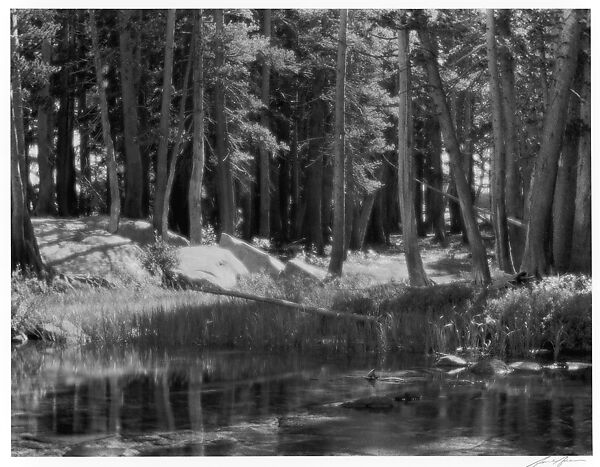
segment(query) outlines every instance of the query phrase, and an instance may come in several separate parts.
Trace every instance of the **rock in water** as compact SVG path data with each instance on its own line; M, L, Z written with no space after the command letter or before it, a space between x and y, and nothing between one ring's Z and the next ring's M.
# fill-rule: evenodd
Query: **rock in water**
M385 396L370 396L368 397L360 398L352 401L348 401L341 404L341 406L345 408L362 409L370 409L374 410L389 409L394 407L394 401L391 397Z
M492 358L490 359L485 359L478 361L474 366L470 367L470 371L475 374L481 376L500 376L505 375L513 371L512 369L499 359Z
M463 367L468 365L467 361L455 355L443 355L439 357L435 363L435 366L442 367Z
M403 393L398 395L393 398L397 401L401 401L406 402L420 400L422 397L422 395L418 393L410 392L405 392Z
M536 373L542 371L542 366L536 362L530 361L520 361L518 362L514 362L508 365L511 369L517 372L528 373Z

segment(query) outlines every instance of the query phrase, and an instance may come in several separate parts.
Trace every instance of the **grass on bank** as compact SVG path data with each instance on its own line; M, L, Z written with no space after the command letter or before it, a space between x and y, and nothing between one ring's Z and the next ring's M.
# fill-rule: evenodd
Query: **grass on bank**
M478 350L502 357L518 358L529 355L532 350L548 348L557 358L561 352L589 352L591 348L591 279L584 276L567 275L548 278L527 287L500 291L488 299L483 308L471 308L476 291L467 283L440 285L424 288L412 288L398 282L365 287L359 278L338 280L323 285L277 282L266 276L255 276L242 282L239 290L349 312L373 315L379 318L376 324L326 318L278 306L165 288L158 282L122 285L113 289L101 289L90 287L67 288L59 284L48 284L18 272L12 279L12 330L28 333L43 321L59 325L67 321L81 329L90 341L103 345L130 343L163 347L190 345L252 349L304 349L323 346L334 350L381 350L398 348L421 352L455 352L457 348Z

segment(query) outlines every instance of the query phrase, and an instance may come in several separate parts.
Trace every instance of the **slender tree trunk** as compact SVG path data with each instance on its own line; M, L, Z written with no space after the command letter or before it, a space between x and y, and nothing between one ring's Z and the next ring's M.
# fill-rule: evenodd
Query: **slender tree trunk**
M271 233L270 216L271 202L270 183L270 155L263 143L259 147L260 185L259 235L265 238L269 238ZM268 129L270 125L269 118L270 92L270 65L266 58L262 58L262 67L261 101L265 108L261 116L261 124ZM271 10L266 8L263 12L263 35L270 39L271 33Z
M547 273L549 264L547 253L548 234L550 225L553 197L559 158L569 94L569 88L572 82L576 67L577 54L579 49L581 10L568 10L565 14L565 22L557 51L554 75L555 80L550 93L549 100L545 115L540 150L536 160L530 191L530 205L525 250L521 270L533 275L543 275Z
M180 105L178 119L178 125L176 137L171 152L167 181L165 189L161 229L160 234L163 239L167 239L168 229L168 223L170 206L172 189L175 177L180 148L185 128L185 108L187 100L189 80L191 73L191 69L194 51L192 45L183 80L182 93L180 100Z
M412 100L411 95L409 49L409 31L405 26L398 30L399 98L398 139L398 165L399 199L402 221L402 229L404 244L404 252L411 286L425 286L429 284L419 251L417 224L414 210L415 206L413 201L415 183L412 164L414 160L413 151Z
M215 62L217 70L217 77L215 89L215 109L216 131L217 175L217 193L221 231L230 234L234 234L234 217L233 186L231 171L231 163L227 153L227 138L225 108L225 90L223 80L220 74L224 65L225 56L224 45L224 19L223 10L216 9L215 12L215 18L217 41L217 45L215 53Z
M202 188L205 158L204 147L204 105L203 101L204 95L203 32L203 10L196 10L194 14L194 49L193 104L194 108L193 113L194 122L192 154L192 168L188 196L188 201L190 232L190 244L200 244L202 240Z
M592 274L592 247L591 204L591 105L590 58L589 54L584 63L582 75L583 81L582 85L580 114L581 122L581 133L579 138L577 172L577 178L572 242L573 246L571 251L570 270Z
M334 142L335 146L333 184L334 217L333 228L333 240L331 257L329 265L329 273L335 276L340 276L342 272L345 249L345 193L346 189L345 170L345 91L346 55L347 9L341 9L340 14L337 56L336 77L335 122Z
M425 237L427 232L426 224L423 218L423 210L424 198L422 185L415 181L414 178L421 180L423 180L425 176L425 165L424 154L413 150L411 167L411 171L413 174L413 188L411 189L413 202L414 206L413 211L415 215L417 237Z
M443 187L443 173L441 156L442 150L442 143L438 116L434 115L427 121L427 133L430 141L431 149L431 178L430 182L434 188L442 191ZM440 193L432 190L428 190L431 219L434 235L434 240L443 245L446 243L445 223L444 214L445 211L444 206L445 201Z
M309 123L308 164L306 171L306 185L305 192L306 204L304 228L307 239L307 246L314 245L318 254L324 254L324 244L323 233L321 224L322 218L323 167L322 143L324 138L324 126L326 106L322 99L321 93L324 85L324 77L322 73L315 77Z
M38 129L37 142L38 150L39 190L37 204L35 210L36 216L53 214L54 210L53 202L54 182L53 184L52 168L50 162L50 147L51 143L50 134L49 119L52 112L52 102L50 98L49 87L48 81L39 92L40 102L37 115ZM41 49L42 55L42 62L46 65L50 64L52 49L49 38L43 38Z
M519 164L520 156L517 131L517 113L515 93L513 58L509 48L509 43L511 35L510 23L511 17L511 10L500 10L497 20L498 30L502 41L498 50L502 88L503 108L505 162L506 172L505 197L506 211L507 216L513 218L521 220L523 216L523 201L519 171ZM508 227L510 250L514 268L521 264L525 237L524 230L509 223Z
M120 197L118 184L117 171L114 149L110 126L108 108L101 61L95 15L95 11L90 9L90 22L96 79L101 113L101 117L103 140L106 151L106 156L108 177L110 188L110 217L108 229L108 233L116 233L118 229L121 206L120 205Z
M508 273L514 272L511 259L508 238L508 228L506 216L505 193L505 183L506 179L505 166L504 130L502 106L502 94L499 80L494 11L489 8L486 12L486 20L487 30L486 34L488 69L490 77L490 86L493 134L494 144L494 156L492 166L492 215L495 237L496 259L501 270Z
M448 152L460 203L462 214L470 245L472 257L472 273L474 281L479 284L487 284L491 281L487 260L486 253L476 221L473 207L471 191L463 170L461 162L462 158L459 147L439 72L437 61L437 48L427 29L427 25L424 20L418 32L424 52L425 64L431 90L432 99L440 116L440 121L444 142ZM424 17L419 16L423 21Z
M159 232L164 232L163 224L167 223L167 219L163 219L167 176L170 112L172 80L174 36L176 13L175 9L169 9L167 13L167 20L165 46L165 53L163 73L163 82L161 108L160 131L160 141L157 155L155 192L153 218L153 229Z
M129 25L132 10L119 10L121 83L125 153L126 165L126 187L124 205L124 215L131 218L142 218L143 174L140 150L138 142L138 127L137 96L133 69L134 61L131 32Z
M79 210L80 214L89 215L90 211L90 197L89 192L92 188L90 158L89 133L86 114L88 112L86 100L86 90L83 88L78 97L78 127L80 143L79 142L80 170L80 186L82 187L79 198ZM86 186L86 191L82 188Z

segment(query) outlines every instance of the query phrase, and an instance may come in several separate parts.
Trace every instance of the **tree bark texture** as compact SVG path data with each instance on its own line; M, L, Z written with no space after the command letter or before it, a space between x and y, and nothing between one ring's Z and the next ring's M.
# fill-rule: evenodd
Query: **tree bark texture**
M461 211L468 237L472 256L472 270L473 280L479 284L487 284L491 281L487 260L486 253L476 221L472 200L471 191L462 166L462 158L459 147L439 72L437 61L437 48L427 29L427 25L421 13L421 24L418 31L426 67L432 97L439 115L444 142L448 152L460 203Z
M410 78L409 43L409 31L405 26L398 30L398 52L399 80L398 97L399 103L398 126L398 166L399 200L402 222L402 231L404 246L404 252L411 286L425 286L429 284L419 251L417 224L415 213L414 195L415 183L413 169L414 156L413 145L412 104Z
M529 274L539 276L546 274L549 270L548 243L554 191L562 138L563 137L569 93L569 89L573 80L579 47L581 27L580 22L582 14L580 10L566 10L564 28L561 33L558 46L554 74L554 83L550 91L548 104L545 114L541 140L541 146L536 161L531 183L529 216L527 220L528 226L523 260L521 266L521 271L525 271Z
M130 218L142 218L143 179L142 160L138 140L138 128L137 95L135 87L133 42L129 23L131 16L132 10L119 10L120 54L121 83L123 116L124 138L126 168L125 175L126 182L125 186L124 215Z
M260 199L259 222L259 235L264 238L269 238L271 233L270 216L271 204L270 155L264 144L261 144L259 150ZM265 107L262 113L261 118L261 124L268 129L270 125L269 118L270 94L270 66L268 60L263 57L262 64L261 102ZM271 10L267 9L263 11L263 35L270 40L271 32Z
M174 9L167 10L167 18L163 75L160 127L160 138L156 164L156 179L153 218L153 229L159 232L163 232L163 223L168 222L163 217L167 176L170 114L172 81L174 36L176 13Z
M215 62L218 74L215 89L215 109L216 131L217 177L217 192L219 215L221 231L230 234L234 234L234 214L233 183L231 171L231 162L228 156L227 145L227 137L225 107L225 90L222 76L220 74L224 65L225 58L224 29L224 19L223 10L215 10L215 17L217 41L217 45L215 55Z
M202 243L202 187L205 161L204 144L204 135L205 131L204 122L204 75L203 52L203 13L200 9L194 13L194 21L195 27L194 32L193 99L193 131L192 154L192 166L188 197L189 220L190 230L190 241L192 245Z
M442 192L443 186L443 173L441 156L442 152L442 143L440 129L439 119L436 115L432 115L426 122L426 130L430 144L430 168L429 172L431 185ZM435 240L441 244L445 244L446 240L444 210L445 201L442 195L435 191L431 190L427 190L428 204L430 215L430 220L433 230Z
M346 195L345 166L345 89L347 10L343 8L340 12L336 74L335 121L334 143L335 147L333 178L333 199L334 203L333 234L333 240L331 257L329 265L329 273L335 276L340 276L342 272L345 250L345 233L346 229L345 220L345 199Z
M506 217L505 188L506 177L505 166L505 153L504 142L505 138L502 107L502 92L500 86L496 40L494 10L489 8L486 12L486 35L488 70L490 78L489 84L490 88L492 121L494 146L492 165L492 216L495 238L496 259L501 270L507 273L514 273L510 254L507 221Z
M511 10L499 10L497 20L497 27L501 41L498 50L498 55L502 88L502 102L504 129L504 141L506 174L505 193L506 215L519 220L523 219L523 201L521 181L519 170L520 154L517 128L519 128L515 94L515 87L513 57L510 50L511 30L510 26L511 16ZM509 223L508 228L510 250L513 266L518 267L521 263L525 238L525 231Z
M109 233L116 233L118 229L121 207L116 163L112 136L111 132L106 94L104 83L102 63L100 55L98 35L94 10L90 10L90 22L96 77L101 114L101 118L103 141L106 152L106 159L109 185L110 187L110 216L108 230Z
M592 246L591 205L591 92L590 69L590 57L589 52L585 61L582 74L583 82L581 95L580 114L581 124L578 151L577 178L572 243L574 247L571 252L570 269L573 271L591 274L592 270ZM589 36L586 35L587 48L589 46Z

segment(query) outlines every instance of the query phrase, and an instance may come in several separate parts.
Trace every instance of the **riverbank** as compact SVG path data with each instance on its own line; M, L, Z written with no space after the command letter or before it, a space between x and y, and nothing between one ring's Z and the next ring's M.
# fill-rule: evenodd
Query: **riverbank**
M13 343L18 344L35 339L75 345L90 343L100 346L148 344L158 347L192 346L268 350L326 347L333 350L384 351L397 349L429 353L477 352L512 358L524 358L541 351L550 352L557 358L564 352L591 353L591 279L581 276L552 277L517 288L493 287L486 293L472 287L466 279L468 252L457 240L444 249L426 240L422 242L425 267L437 271L442 283L423 288L410 288L403 280L392 281L403 256L399 242L386 250L350 253L343 279L320 281L252 274L240 278L233 290L258 296L283 299L306 306L371 316L370 321L326 317L284 306L165 287L159 277L140 271L141 260L136 267L137 275L120 274L105 288L92 281L68 281L68 276L58 276L48 283L18 272L12 275L11 320ZM44 240L68 246L67 240L55 230L45 229L56 237ZM80 267L85 266L85 255L70 254L68 258ZM327 259L308 255L304 262L318 266ZM144 250L144 243L132 242L125 251ZM112 236L95 233L96 238L114 244ZM83 234L78 226L79 232L71 233L79 242ZM87 256L93 264L95 256Z

